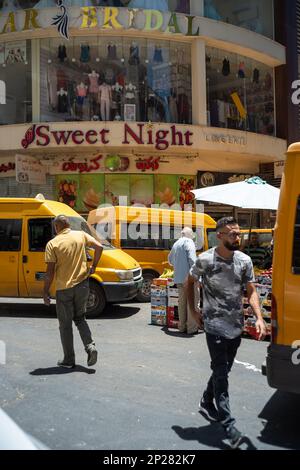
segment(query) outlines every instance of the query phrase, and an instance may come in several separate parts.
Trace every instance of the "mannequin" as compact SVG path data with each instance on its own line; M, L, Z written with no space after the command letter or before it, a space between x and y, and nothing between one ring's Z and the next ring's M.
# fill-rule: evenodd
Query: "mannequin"
M89 90L89 95L90 111L91 115L97 115L98 113L98 103L97 103L99 84L99 75L95 70L91 70L93 71L89 75L88 73L89 83L89 87L88 92Z
M87 88L88 88L83 82L79 82L81 83L76 87L76 100L78 112L79 116L82 117L82 109L84 102L84 100L87 94Z
M130 65L139 65L140 63L139 52L139 48L138 44L134 41L133 41L131 46L130 47L130 56L128 61Z
M60 44L58 48L58 60L59 58L60 62L64 62L64 61L67 57L66 48L64 44Z
M115 104L115 111L113 114L112 119L115 120L121 120L121 115L120 117L121 111L121 106L122 96L123 86L118 82L116 82L112 87L112 103Z
M102 121L109 121L110 117L110 112L112 100L112 88L108 83L104 82L99 86L98 95L98 101L100 105L100 107L101 117Z
M68 94L66 90L62 88L60 88L60 89L57 93L58 100L57 111L60 113L66 113L68 110Z
M135 99L135 95L136 89L137 87L130 82L129 84L125 86L126 91L125 98L131 100L131 99Z

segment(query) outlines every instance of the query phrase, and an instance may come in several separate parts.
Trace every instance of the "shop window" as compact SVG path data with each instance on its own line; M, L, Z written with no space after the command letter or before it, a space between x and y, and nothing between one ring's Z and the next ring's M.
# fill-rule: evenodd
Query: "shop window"
M204 0L204 16L213 19L229 23L250 30L268 37L273 38L273 20L274 16L273 11L273 0L240 0L237 2L224 2L224 0Z
M107 38L83 37L74 39L68 42L61 39L42 39L41 44L41 121L91 120L100 121L116 121L169 122L190 124L192 116L191 95L191 62L190 45L162 40L149 40L137 38L125 38L111 37Z
M21 243L22 220L14 219L0 219L0 251L4 252L7 251L20 251Z
M32 120L32 89L31 66L31 41L22 40L22 41L9 42L0 45L0 81L4 82L5 86L5 90L4 103L1 97L0 116L0 125L31 122Z
M29 220L28 226L29 234L29 251L39 252L40 251L44 251L48 241L52 239L54 234L52 224L52 218L43 218L41 219L33 219Z
M206 59L208 110L208 125L215 127L234 129L240 130L273 136L275 135L274 102L274 84L273 69L263 64L248 58L213 48L206 48Z

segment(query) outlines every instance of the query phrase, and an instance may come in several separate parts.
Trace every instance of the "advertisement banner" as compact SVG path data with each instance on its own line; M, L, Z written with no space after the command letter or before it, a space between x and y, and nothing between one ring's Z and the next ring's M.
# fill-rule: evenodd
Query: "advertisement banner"
M80 175L79 180L79 199L81 201L77 204L77 208L80 204L80 211L84 212L88 212L92 210L97 208L99 205L104 203L104 174L90 175Z
M153 175L142 175L139 174L135 175L130 175L130 204L140 204L144 205L148 207L154 203L153 191L154 185L154 179Z
M16 181L19 183L42 184L46 184L46 167L42 165L36 158L30 156L24 155L18 155L18 153L15 157L16 169Z

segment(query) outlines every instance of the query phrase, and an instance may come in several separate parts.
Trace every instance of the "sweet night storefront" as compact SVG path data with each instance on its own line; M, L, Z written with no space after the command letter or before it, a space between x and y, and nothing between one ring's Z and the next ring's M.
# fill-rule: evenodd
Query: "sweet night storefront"
M83 213L103 202L117 203L118 195L126 196L130 203L184 204L190 202L188 191L199 184L211 184L216 173L232 179L259 172L259 164L282 160L286 145L284 140L276 138L275 116L274 67L285 62L284 47L252 31L244 31L241 39L240 28L198 16L156 10L79 6L64 9L68 16L68 30L60 31L51 22L63 11L57 7L3 12L0 21L0 77L6 88L6 100L0 107L0 196L31 196L41 191L48 197L62 200ZM35 157L47 174L44 185L16 183L15 154ZM201 14L200 2L194 2L199 11L187 13ZM68 33L69 41L63 38L61 33Z

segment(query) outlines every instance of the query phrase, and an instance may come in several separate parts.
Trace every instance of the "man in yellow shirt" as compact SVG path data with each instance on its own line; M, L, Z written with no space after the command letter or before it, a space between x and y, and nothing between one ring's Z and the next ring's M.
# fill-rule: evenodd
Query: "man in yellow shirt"
M54 220L54 225L57 235L46 244L45 259L47 265L47 269L44 284L44 305L50 305L49 291L55 276L56 284L56 308L59 325L61 339L64 355L64 359L56 363L62 367L71 368L75 367L75 354L74 350L72 320L77 327L88 356L87 364L92 367L97 361L97 351L88 325L85 317L87 302L89 294L89 283L88 279L89 275L94 273L101 256L103 249L101 243L83 231L74 231L70 229L70 224L68 218L63 215L59 215ZM87 261L86 251L86 247L94 248L95 252L92 266L89 268Z

